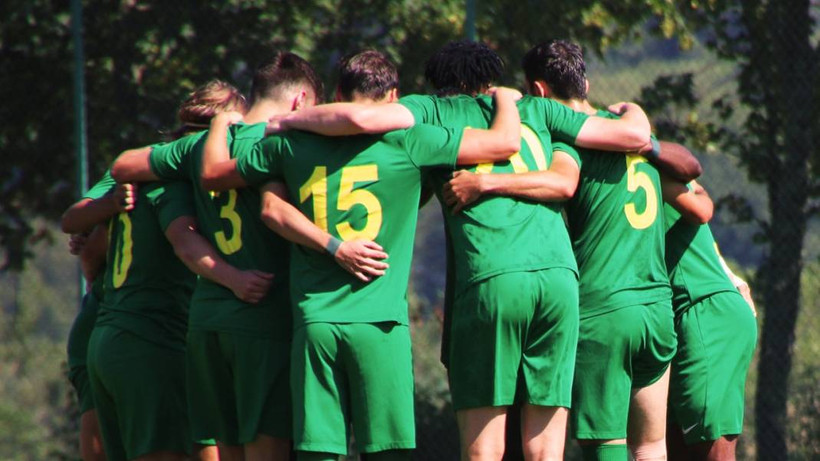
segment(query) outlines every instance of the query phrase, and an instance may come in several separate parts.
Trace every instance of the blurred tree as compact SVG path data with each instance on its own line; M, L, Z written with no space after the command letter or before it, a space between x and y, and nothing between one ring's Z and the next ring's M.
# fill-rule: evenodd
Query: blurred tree
M176 106L187 91L213 77L229 80L247 90L253 65L274 49L290 49L310 60L327 78L340 55L368 46L387 51L399 64L403 92L422 90L424 62L438 46L463 35L464 1L316 0L193 1L131 0L111 1L85 0L84 9L88 135L93 179L97 177L120 150L157 141L159 129L172 127ZM0 171L0 244L7 259L0 269L21 269L31 237L44 229L32 227L31 220L35 214L54 218L74 200L72 142L70 19L68 3L43 0L11 0L0 3L0 60L9 71L0 74L0 94L2 98L0 136L6 168ZM596 50L635 34L647 18L654 17L655 28L672 34L679 19L669 2L658 0L633 0L613 2L564 0L545 7L542 2L478 1L479 36L495 45L513 70L528 46L538 40L560 36L575 36Z

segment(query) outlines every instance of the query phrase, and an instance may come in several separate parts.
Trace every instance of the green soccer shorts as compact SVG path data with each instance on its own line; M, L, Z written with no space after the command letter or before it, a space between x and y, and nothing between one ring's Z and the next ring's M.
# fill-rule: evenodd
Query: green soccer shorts
M129 332L113 326L99 326L94 329L89 342L88 372L96 406L96 410L107 458L111 460L132 459L159 451L190 453L192 441L185 398L185 355L183 351L172 349L144 340Z
M79 406L81 414L94 408L94 404L90 386L86 364L89 339L95 323L100 300L90 291L83 298L80 310L72 325L68 338L67 349L69 370L68 378L77 393Z
M188 331L186 357L188 386L188 403L194 440L215 439L227 445L241 445L252 442L260 434L286 439L291 439L291 401L289 389L290 346L288 341L223 332L203 331Z
M669 416L682 429L686 444L691 444L716 440L722 436L740 434L742 430L746 376L757 340L757 325L752 310L738 292L721 292L708 297L693 305L681 314L675 325L678 338L678 350L672 362L669 397Z
M569 407L579 326L578 281L575 273L568 269L555 268L529 272L514 272L497 275L474 284L456 298L453 305L449 357L449 381L454 410L494 406L510 406L519 394L521 401L534 405Z
M570 415L573 438L596 440L625 438L632 390L648 386L662 377L676 350L676 338L670 301L662 301L651 304L631 306L581 319L573 391L573 408Z
M357 446L361 453L373 453L387 450L415 448L414 388L409 327L391 322L373 323L310 323L296 330L293 343L291 385L294 401L294 446L297 451L346 454L352 426Z

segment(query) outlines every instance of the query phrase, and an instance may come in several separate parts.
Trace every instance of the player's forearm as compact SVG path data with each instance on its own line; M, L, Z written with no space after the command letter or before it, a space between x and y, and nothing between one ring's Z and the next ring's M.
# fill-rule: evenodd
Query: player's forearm
M101 271L104 266L107 252L107 227L104 223L97 225L88 237L85 245L80 253L81 270L85 279L90 282L100 275Z
M548 171L541 172L531 172L520 174L494 174L482 175L482 183L481 190L483 194L510 196L541 202L556 201L565 201L574 195L577 183L559 174Z
M114 195L110 193L99 199L82 199L70 207L63 215L61 219L61 227L62 231L69 234L90 232L96 225L106 221L119 212L119 209L114 202Z
M665 175L661 176L662 195L665 202L668 203L680 213L683 219L693 224L704 224L710 221L714 210L714 204L704 189L695 183L692 191L683 183Z
M194 228L189 226L185 229L184 233L171 241L176 255L191 271L200 276L231 289L233 281L238 278L240 271L222 259L212 245Z
M150 165L150 156L152 149L149 145L141 148L126 150L119 155L111 167L111 175L118 183L129 182L134 182L155 181L159 179L153 172Z
M413 126L414 120L412 113L399 103L385 104L368 104L343 102L322 105L292 112L282 119L280 123L283 129L296 129L308 131L328 136L339 136L361 134L377 134Z
M205 190L214 191L222 191L244 186L244 182L240 183L237 179L241 179L236 168L236 159L231 159L227 139L229 122L218 116L213 118L203 149L201 176L201 185Z
M621 152L630 151L639 151L650 143L651 126L646 115L640 107L631 103L624 104L625 110L618 119L610 119L594 116L589 117L580 130L576 138L575 144L579 146L601 150Z
M521 146L520 129L520 118L516 104L510 92L499 90L494 94L495 114L491 127L487 130L473 129L465 129L459 151L457 164L462 165L501 161L506 159L517 152Z
M303 214L291 204L281 199L274 202L270 200L264 200L261 216L262 221L272 230L290 242L318 251L323 251L331 238L330 234L320 229Z

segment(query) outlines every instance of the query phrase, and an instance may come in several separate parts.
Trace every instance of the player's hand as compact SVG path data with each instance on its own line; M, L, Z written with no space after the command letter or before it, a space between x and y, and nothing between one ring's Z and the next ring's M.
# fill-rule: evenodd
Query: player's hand
M69 241L69 248L70 254L77 256L81 253L86 244L87 240L87 234L71 234Z
M496 98L509 98L515 101L520 100L523 96L519 90L507 87L489 87L485 93Z
M633 103L629 102L619 102L608 106L608 111L617 115L622 115L630 109L634 109L637 105Z
M230 288L236 297L245 302L254 304L259 302L267 293L271 286L274 276L273 274L255 270L240 271L236 280L232 281Z
M211 123L211 127L220 126L228 126L239 123L243 121L243 114L239 112L235 111L227 111L225 112L221 112L217 114L212 118Z
M284 130L287 129L285 125L284 121L289 114L276 114L269 119L266 126L265 133L267 135L275 134Z
M336 252L334 257L339 265L362 281L369 282L374 277L383 276L389 265L383 261L389 256L383 250L381 246L374 242L366 240L353 240L342 242Z
M111 197L118 212L128 212L134 209L136 204L137 186L135 183L118 183Z
M737 286L737 288L741 295L747 303L751 309L755 317L757 317L756 307L748 283L745 282Z
M482 194L483 189L482 184L483 180L482 175L473 173L466 170L461 170L453 172L453 177L448 183L444 184L442 193L445 203L448 207L452 207L452 212L457 213L478 199Z

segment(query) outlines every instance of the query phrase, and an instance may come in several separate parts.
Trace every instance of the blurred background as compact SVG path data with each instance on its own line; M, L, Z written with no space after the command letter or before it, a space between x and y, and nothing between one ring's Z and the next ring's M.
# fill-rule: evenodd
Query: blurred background
M758 306L759 342L748 380L745 428L737 459L780 460L820 459L820 239L819 227L820 61L817 0L593 0L511 1L311 0L87 1L5 0L0 5L0 308L0 460L77 459L77 408L65 372L65 339L78 305L79 269L56 222L86 179L94 183L121 150L157 142L161 131L174 128L176 108L190 90L212 78L225 79L247 92L254 64L275 49L289 49L308 59L325 78L327 97L332 96L334 66L339 57L367 46L386 52L399 64L402 93L427 92L422 73L426 59L446 41L468 37L485 41L505 59L508 70L502 84L521 87L520 58L534 43L554 38L569 38L585 46L592 101L602 106L627 99L640 103L650 116L659 138L683 143L695 152L705 168L702 182L718 206L711 227L731 267L750 282ZM457 431L439 355L444 272L443 231L438 203L430 203L421 212L410 292L416 367L418 440L417 460L458 459ZM77 173L78 151L88 152L87 176ZM576 459L575 446L569 443L567 459ZM75 70L83 77L84 88L74 83Z

